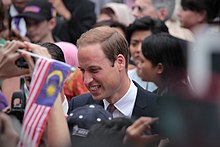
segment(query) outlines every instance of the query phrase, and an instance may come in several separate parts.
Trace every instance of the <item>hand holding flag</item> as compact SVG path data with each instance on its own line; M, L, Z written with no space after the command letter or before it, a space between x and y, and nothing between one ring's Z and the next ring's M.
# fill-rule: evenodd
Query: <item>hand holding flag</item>
M35 66L32 78L32 82L30 88L30 92L26 108L25 107L25 112L23 121L21 135L21 139L19 145L20 146L38 146L43 132L45 127L52 107L63 85L65 79L71 67L67 64L51 59L47 59L41 58L43 59L38 59L38 60Z

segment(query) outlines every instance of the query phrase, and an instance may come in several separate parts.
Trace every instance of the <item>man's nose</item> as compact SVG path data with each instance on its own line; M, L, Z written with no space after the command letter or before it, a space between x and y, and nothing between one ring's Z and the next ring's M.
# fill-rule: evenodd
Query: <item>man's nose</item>
M86 84L90 84L88 83L92 82L93 78L92 78L91 74L90 74L87 72L86 71L83 75L83 82Z

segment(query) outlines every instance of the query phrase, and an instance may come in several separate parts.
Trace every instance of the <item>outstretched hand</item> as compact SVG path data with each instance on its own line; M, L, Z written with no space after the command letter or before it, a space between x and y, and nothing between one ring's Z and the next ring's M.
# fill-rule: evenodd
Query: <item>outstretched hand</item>
M147 132L151 130L151 129L150 125L154 123L154 122L158 120L157 118L146 117L142 117L137 120L130 126L127 128L126 133L124 139L124 144L133 147L145 147L147 145L161 140L161 137L159 135L155 134L156 135L151 135L147 133L148 134L144 133Z

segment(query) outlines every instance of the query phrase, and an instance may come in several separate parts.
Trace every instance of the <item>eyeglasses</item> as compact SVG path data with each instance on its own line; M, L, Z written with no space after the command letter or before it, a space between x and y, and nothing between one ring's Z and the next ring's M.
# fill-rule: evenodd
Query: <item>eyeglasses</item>
M139 12L143 12L146 8L147 7L135 5L133 6L132 7L132 11L134 11L137 7L137 9Z

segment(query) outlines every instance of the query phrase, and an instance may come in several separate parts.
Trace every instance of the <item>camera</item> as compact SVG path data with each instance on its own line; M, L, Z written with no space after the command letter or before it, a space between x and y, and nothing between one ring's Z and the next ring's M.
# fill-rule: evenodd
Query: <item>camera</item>
M24 68L28 68L28 64L22 56L21 58L17 59L19 60L16 60L15 64L18 66L16 67Z
M28 64L22 56L20 59L19 57L18 61L17 59L15 63L17 67L24 68L29 68ZM32 58L32 59L35 63L35 58L33 57Z
M24 112L26 104L26 100L24 92L21 90L19 91L14 92L12 97L11 104L11 110L9 112L5 112L9 115L15 116L22 124L22 122L24 114Z

